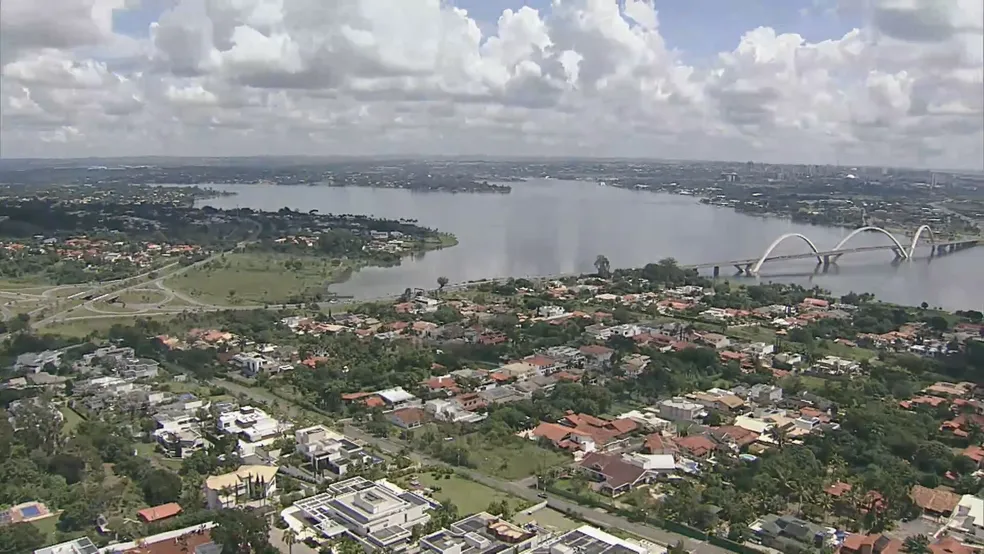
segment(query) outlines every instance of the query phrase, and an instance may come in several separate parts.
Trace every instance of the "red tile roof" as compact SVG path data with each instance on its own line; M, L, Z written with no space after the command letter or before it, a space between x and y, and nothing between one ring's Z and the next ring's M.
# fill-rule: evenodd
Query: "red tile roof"
M178 515L182 510L180 505L172 502L154 507L144 509L137 512L139 517L148 523L164 519Z
M644 450L650 454L659 454L674 453L678 451L678 448L672 438L664 437L657 432L646 437L644 444Z
M929 549L935 554L971 554L975 552L975 550L961 543L952 537L946 537L934 544L929 545Z
M719 440L729 442L734 442L740 449L755 442L760 437L759 433L740 427L734 426L719 426L721 427L712 428L710 432L713 436Z
M404 408L390 412L389 416L407 426L423 423L426 420L427 416L425 411L419 408Z
M702 435L692 435L694 436L678 437L674 441L681 449L693 456L698 457L703 457L708 455L715 450L716 446L714 442Z
M125 554L187 554L194 551L198 547L212 542L209 530L201 532L194 532L178 537L136 547L132 549L125 551Z
M831 485L825 489L825 493L832 496L836 497L840 497L845 494L852 490L852 485L848 483L840 482L836 482Z
M861 554L861 552L875 554L897 554L901 549L903 545L901 541L882 535L871 535L849 534L841 545L840 554Z
M928 511L940 514L949 514L955 509L960 500L960 496L954 493L944 489L930 489L916 484L911 491L910 494L914 503L921 508Z
M617 489L628 485L632 485L639 481L646 473L645 469L627 462L618 456L594 452L586 455L579 465L583 468L601 474L605 479L604 483L612 489Z

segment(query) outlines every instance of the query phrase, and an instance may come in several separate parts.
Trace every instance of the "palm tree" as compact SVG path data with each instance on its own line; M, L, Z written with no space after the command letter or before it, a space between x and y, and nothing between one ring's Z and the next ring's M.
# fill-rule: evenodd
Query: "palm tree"
M292 549L293 545L297 542L298 537L296 531L292 528L288 528L283 534L283 541L288 547L289 554L292 554Z
M776 444L779 449L782 450L786 444L788 437L788 430L783 426L773 425L768 431L769 436Z

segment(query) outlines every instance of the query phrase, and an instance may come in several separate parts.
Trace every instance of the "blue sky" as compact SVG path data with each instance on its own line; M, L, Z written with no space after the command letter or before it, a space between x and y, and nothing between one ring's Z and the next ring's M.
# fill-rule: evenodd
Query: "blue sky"
M661 32L670 48L680 50L685 58L695 62L735 48L743 33L759 26L773 27L778 33L791 32L799 33L810 41L838 38L851 29L860 25L859 21L813 9L814 0L656 0L661 26ZM139 8L117 11L114 23L117 31L134 37L146 37L149 24L176 0L142 0ZM451 0L455 5L464 8L486 28L492 26L504 9L527 5L545 12L549 12L551 0ZM810 10L808 15L802 15L803 9Z

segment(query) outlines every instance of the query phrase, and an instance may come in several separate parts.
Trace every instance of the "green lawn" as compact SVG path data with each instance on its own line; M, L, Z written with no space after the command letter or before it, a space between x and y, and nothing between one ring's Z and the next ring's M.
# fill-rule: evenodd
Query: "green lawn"
M303 256L261 252L246 252L229 254L166 281L166 285L202 301L218 305L246 305L284 302L293 296L312 291L324 292L329 284L346 279L353 268L353 263L325 257Z
M445 475L440 475L437 479L432 473L424 473L417 475L418 481L424 486L431 488L441 488L432 495L440 502L449 501L456 505L461 516L484 511L493 502L507 501L515 512L526 506L523 500L483 485L455 475L450 475L445 479Z
M138 315L120 315L120 317L100 317L89 319L60 322L48 325L42 328L43 333L56 334L70 337L83 338L93 332L99 333L108 331L114 324L133 325L135 317L143 317L158 320L174 318L172 314L147 316ZM75 316L92 315L88 310L76 310L69 315L69 317Z
M78 425L82 423L83 419L80 415L71 408L63 405L60 410L64 417L62 432L67 435L71 433Z
M559 532L563 532L578 528L584 523L572 519L561 512L550 508L543 508L529 515L518 513L512 518L515 523L524 524L534 521L539 525L546 528L551 528Z
M161 290L147 289L132 289L121 293L117 296L118 304L158 304L167 299L168 294Z
M539 447L533 442L517 438L506 445L470 444L470 460L476 465L476 469L483 473L509 480L519 480L535 474L539 471L571 463L571 457L565 454ZM484 441L481 437L477 439Z

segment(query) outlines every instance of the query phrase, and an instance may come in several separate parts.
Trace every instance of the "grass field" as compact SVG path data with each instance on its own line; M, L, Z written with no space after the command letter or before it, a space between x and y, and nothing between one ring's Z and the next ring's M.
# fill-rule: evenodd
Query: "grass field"
M65 434L69 434L84 421L82 417L70 407L62 406L60 410L64 417L62 432Z
M159 304L167 299L169 295L162 290L144 289L134 289L120 293L117 298L119 304L124 304L128 305L135 304Z
M166 281L166 285L208 303L219 305L236 305L277 303L286 301L292 296L312 290L324 290L328 284L345 278L353 266L347 262L312 256L297 256L275 253L246 252L226 255L222 258L186 272ZM290 268L286 267L287 262L294 265Z
M524 524L534 521L539 525L546 528L551 528L559 532L563 532L578 528L584 524L580 522L572 519L561 512L548 508L543 508L529 515L516 513L512 518L515 523Z
M506 445L476 447L472 445L470 458L478 470L484 473L509 480L516 480L531 476L541 470L563 465L572 461L569 455L538 447L535 443L521 439L517 439Z
M168 319L174 317L170 314L150 316L138 315L121 315L117 317L104 317L89 319L60 322L45 326L40 330L44 333L61 335L80 338L86 336L92 332L101 332L108 331L114 324L132 325L135 317L148 317L152 319ZM79 316L88 314L92 312L78 310L72 313Z
M461 515L471 514L483 511L493 502L507 501L515 512L525 506L523 500L455 475L451 475L446 480L442 474L439 479L428 473L423 473L416 476L421 485L432 488L440 487L440 491L434 493L434 498L442 502L449 501L456 505Z

